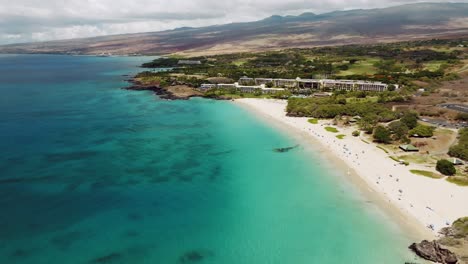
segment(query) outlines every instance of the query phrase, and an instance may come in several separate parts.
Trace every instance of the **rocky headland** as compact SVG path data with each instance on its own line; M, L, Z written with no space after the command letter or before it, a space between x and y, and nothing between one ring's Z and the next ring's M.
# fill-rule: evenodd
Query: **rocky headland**
M409 248L422 258L436 263L451 264L468 264L468 217L464 218L461 218L454 222L451 227L443 228L440 233L444 236L438 240L430 241L424 240L419 243L413 243Z
M231 98L220 96L207 95L203 92L199 91L187 84L175 81L169 85L165 86L162 86L158 83L145 83L136 78L131 79L127 80L132 85L123 89L130 90L135 90L139 91L144 90L148 90L152 91L162 99L171 100L187 100L193 97L200 97L213 99L218 100L231 100Z

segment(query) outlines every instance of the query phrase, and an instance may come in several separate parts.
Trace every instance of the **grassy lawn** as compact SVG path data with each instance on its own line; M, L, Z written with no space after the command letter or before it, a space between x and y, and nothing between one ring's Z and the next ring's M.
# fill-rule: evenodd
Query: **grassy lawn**
M385 148L383 147L378 145L377 148L381 149L382 150L386 153L388 154L390 152Z
M394 156L390 156L391 159L399 163L400 163L400 159L399 158ZM406 161L403 161L403 164L407 166L409 166L410 163Z
M312 119L309 119L308 122L312 124L318 124L318 119L314 119L316 118Z
M435 71L439 70L442 64L447 63L444 61L429 61L431 62L424 63L424 69L427 70L431 71Z
M416 175L418 175L434 179L440 179L443 177L439 175L430 171L418 170L410 170L410 172Z
M232 61L232 65L233 64L237 66L241 66L248 62L250 58L243 58L236 60Z
M351 75L355 75L360 74L358 75L367 74L373 74L377 73L377 69L378 68L374 67L374 63L378 62L381 59L371 58L363 58L363 59L359 61L352 65L349 65L349 69L345 71L341 71L338 75L343 76Z
M344 139L346 135L342 134L338 135L335 137L339 139Z
M399 156L398 159L406 161L413 163L419 164L423 164L434 163L434 161L430 156L426 155L419 155L415 154L413 155L407 155Z
M332 133L338 133L339 132L336 128L332 127L325 127L325 130Z
M468 186L468 177L466 176L449 176L451 177L447 177L447 181L451 183L453 183L459 186Z
M363 139L361 139L361 141L367 144L371 144L369 142Z

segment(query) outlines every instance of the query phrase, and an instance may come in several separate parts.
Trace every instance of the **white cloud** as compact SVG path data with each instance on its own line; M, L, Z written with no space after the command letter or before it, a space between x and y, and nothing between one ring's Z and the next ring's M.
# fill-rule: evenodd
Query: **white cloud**
M185 26L194 27L235 22L258 20L276 14L283 15L290 14L295 15L305 12L321 13L334 10L343 10L357 8L371 8L424 1L380 0L324 0L320 1L302 0L193 0L50 0L0 0L0 44L35 41L41 41L126 33L132 33L165 30ZM441 0L438 2L454 2Z

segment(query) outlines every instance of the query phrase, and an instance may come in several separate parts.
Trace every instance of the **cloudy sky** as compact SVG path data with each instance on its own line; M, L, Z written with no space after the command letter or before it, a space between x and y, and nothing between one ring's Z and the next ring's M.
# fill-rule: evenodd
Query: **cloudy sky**
M372 8L427 1L376 0L225 0L0 0L0 44L52 40L115 34L166 30L184 26L194 27L235 22L258 20L275 14L284 15L294 15L306 12L321 13L336 10L343 10L359 8ZM440 0L436 2L468 2L468 1L455 0L451 1Z

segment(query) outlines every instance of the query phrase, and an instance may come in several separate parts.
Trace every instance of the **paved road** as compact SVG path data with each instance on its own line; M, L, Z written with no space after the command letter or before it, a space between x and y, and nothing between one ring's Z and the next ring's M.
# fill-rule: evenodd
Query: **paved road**
M442 104L438 106L444 108L445 108L461 112L466 113L468 113L468 105L460 104Z
M468 127L468 123L451 123L445 120L441 119L423 118L422 117L421 121L434 125L440 127L444 127L448 128L457 129L465 127Z

